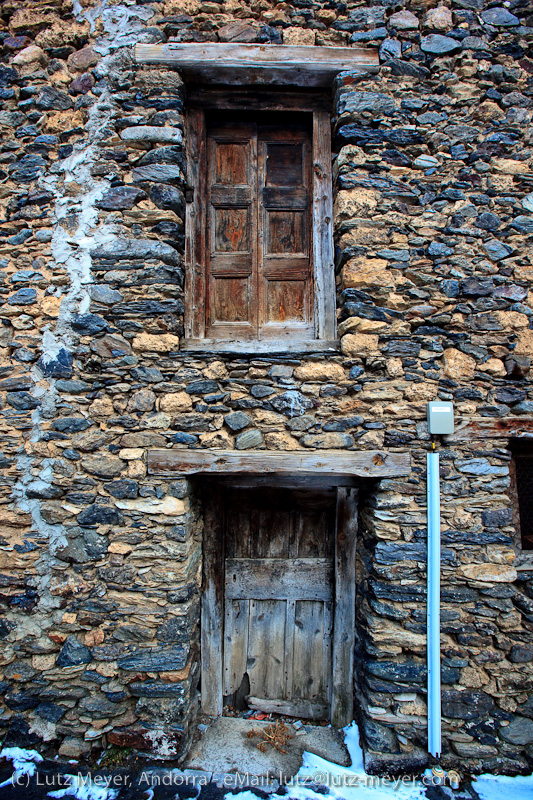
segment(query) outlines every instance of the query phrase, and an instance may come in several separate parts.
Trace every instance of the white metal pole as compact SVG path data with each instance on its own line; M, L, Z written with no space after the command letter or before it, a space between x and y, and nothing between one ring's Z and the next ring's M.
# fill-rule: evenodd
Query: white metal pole
M427 505L428 527L427 549L428 553L427 576L427 656L428 678L427 686L428 700L428 752L438 759L441 753L441 682L440 659L440 499L439 454L431 451L427 456Z

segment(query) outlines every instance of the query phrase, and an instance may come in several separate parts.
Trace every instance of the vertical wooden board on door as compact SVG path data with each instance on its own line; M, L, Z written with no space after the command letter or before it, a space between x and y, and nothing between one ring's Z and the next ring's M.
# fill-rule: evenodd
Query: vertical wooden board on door
M283 600L250 600L249 611L248 648L247 667L250 683L250 694L258 697L285 698L285 638L286 604Z
M248 633L249 615L249 600L226 599L225 603L224 626L224 662L223 693L225 697L237 691L247 670Z

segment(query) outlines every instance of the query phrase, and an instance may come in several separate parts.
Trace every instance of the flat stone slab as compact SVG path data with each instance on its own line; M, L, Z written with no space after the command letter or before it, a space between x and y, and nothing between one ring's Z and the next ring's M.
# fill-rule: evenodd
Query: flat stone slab
M281 753L269 746L266 752L261 752L256 745L265 740L259 735L247 739L246 734L253 730L260 732L271 724L267 721L247 720L239 718L219 717L212 723L192 747L183 767L190 769L209 771L216 774L237 772L241 775L262 776L283 782L296 774L302 765L302 754L304 750L343 766L349 766L351 762L348 752L344 744L342 733L330 727L304 725L299 733L291 723L286 723L292 737L284 747L287 753Z

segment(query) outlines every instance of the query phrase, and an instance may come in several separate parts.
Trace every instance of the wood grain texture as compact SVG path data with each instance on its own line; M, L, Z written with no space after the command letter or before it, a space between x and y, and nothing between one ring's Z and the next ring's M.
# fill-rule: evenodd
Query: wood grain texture
M366 477L385 477L406 476L411 473L410 454L387 451L350 451L328 450L305 452L282 452L262 451L244 452L228 450L214 450L206 451L178 449L150 450L147 454L148 473L154 475L188 475L202 473L226 474L231 473L306 473L315 474L319 471L325 475L348 475Z
M333 636L333 659L332 672L333 676L331 698L331 721L334 727L340 728L349 724L353 718L354 664L355 596L355 566L358 523L357 492L353 489L337 488L337 513L335 559L335 612Z
M313 245L313 249L316 337L325 340L334 339L336 335L335 292L335 278L333 244L333 217L331 151L331 124L329 112L320 111L313 115L313 169L314 173L313 190Z
M265 600L282 598L286 600L316 600L327 601L332 599L331 560L318 558L285 559L281 558L253 558L249 559L226 559L226 581L225 596L229 600L251 598Z
M246 341L241 341L234 339L222 341L210 338L186 339L181 343L181 351L192 351L201 354L209 355L215 352L227 354L271 354L278 353L295 355L299 354L325 352L333 354L339 351L340 345L339 340L320 340L314 339L306 340L295 340L293 331L287 331L286 338Z
M518 438L529 439L533 438L533 419L521 416L516 418L481 420L474 420L463 423L457 426L454 433L444 437L445 443L450 443L480 439L493 438Z
M223 576L224 541L222 493L219 487L214 486L204 493L204 516L205 534L204 541L203 586L201 616L201 663L202 685L202 709L207 715L218 716L222 714L223 705L222 701L223 667L222 659L223 645L224 574Z
M140 64L164 64L178 68L186 79L200 79L211 83L244 84L250 85L274 83L309 87L330 86L337 73L344 71L365 71L375 73L379 68L378 51L374 48L348 47L289 46L224 43L169 43L164 45L136 44L134 51L135 61Z
M187 193L187 203L185 225L185 260L187 266L185 280L185 295L187 299L185 314L185 333L188 338L203 336L205 327L204 306L206 288L205 283L205 206L206 156L205 121L203 112L196 109L189 109L185 116L187 178L189 189Z
M315 719L320 720L328 718L329 708L327 703L319 703L311 701L301 700L273 700L260 698L250 695L247 699L248 704L252 709L268 713L274 713L306 719Z

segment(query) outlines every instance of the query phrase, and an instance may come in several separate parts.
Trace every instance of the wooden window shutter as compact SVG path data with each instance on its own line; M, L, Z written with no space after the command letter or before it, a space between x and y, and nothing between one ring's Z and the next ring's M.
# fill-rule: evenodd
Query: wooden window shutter
M322 112L302 114L276 113L206 113L193 110L188 117L188 174L193 193L188 206L186 246L188 316L185 333L188 337L209 342L240 342L264 340L279 343L334 338L335 312L331 230L331 187L329 114Z

